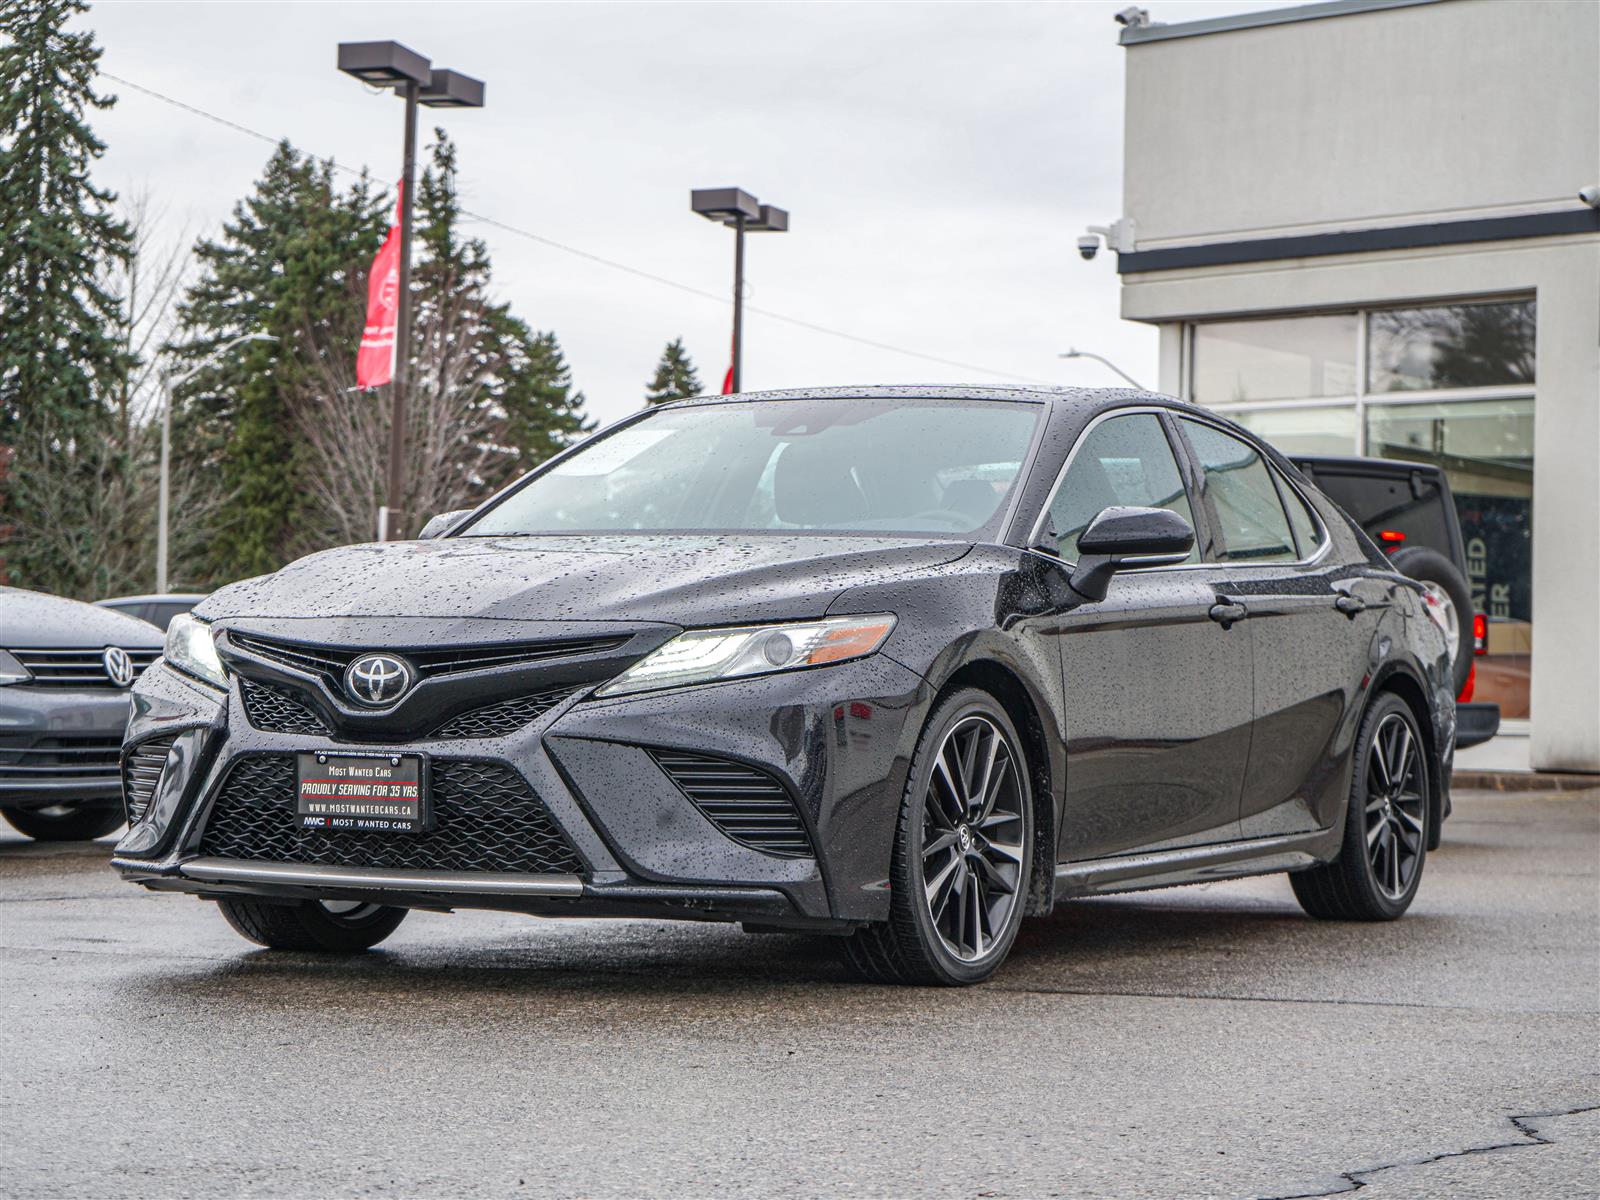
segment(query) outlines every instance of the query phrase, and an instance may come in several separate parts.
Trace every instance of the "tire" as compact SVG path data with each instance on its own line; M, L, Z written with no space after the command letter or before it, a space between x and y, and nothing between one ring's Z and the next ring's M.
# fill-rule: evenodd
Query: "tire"
M408 909L371 904L362 905L347 913L329 909L343 902L308 900L282 902L243 896L226 896L218 899L218 908L231 927L242 936L269 949L337 953L354 953L369 949L390 936L408 914Z
M1454 609L1457 621L1457 643L1452 649L1452 677L1454 694L1459 694L1472 667L1474 647L1472 599L1467 580L1447 556L1427 547L1415 546L1401 549L1391 556L1391 562L1396 570L1419 582L1436 586L1448 599Z
M1020 738L1002 706L986 692L964 688L942 701L928 719L914 752L897 820L890 874L891 918L860 929L842 942L846 963L861 979L881 983L947 986L973 985L989 978L1007 957L1020 926L1030 880L1034 836L1031 779Z
M119 806L59 804L44 808L30 808L0 807L0 813L19 832L38 841L58 841L91 840L113 832L124 823L124 814Z
M1308 914L1324 920L1392 921L1404 914L1414 899L1425 865L1429 829L1428 766L1416 720L1408 705L1393 693L1382 693L1373 702L1363 719L1354 754L1349 804L1339 856L1329 864L1291 874L1290 879L1295 896ZM1411 748L1397 771L1394 765L1406 743Z

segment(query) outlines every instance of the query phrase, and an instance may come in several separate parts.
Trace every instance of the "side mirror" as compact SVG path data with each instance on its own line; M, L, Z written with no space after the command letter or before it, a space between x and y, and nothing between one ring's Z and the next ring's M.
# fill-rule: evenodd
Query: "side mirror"
M428 520L418 535L419 539L430 539L437 538L454 525L471 510L467 509L459 509L435 515Z
M1182 516L1167 509L1136 507L1106 507L1092 520L1078 540L1079 560L1069 582L1072 588L1092 602L1105 599L1112 575L1119 571L1181 563L1187 558L1194 544L1194 530Z

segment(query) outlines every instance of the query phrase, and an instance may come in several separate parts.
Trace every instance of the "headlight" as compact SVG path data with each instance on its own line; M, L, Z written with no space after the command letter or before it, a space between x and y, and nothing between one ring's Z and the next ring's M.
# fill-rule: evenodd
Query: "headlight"
M689 631L662 645L594 694L611 696L829 664L867 656L878 650L895 626L896 618L890 613L765 626Z
M0 685L25 682L32 677L27 669L23 667L13 655L6 651L0 649Z
M186 613L174 617L168 628L164 650L164 658L167 663L208 683L224 689L228 684L222 663L214 645L210 624Z

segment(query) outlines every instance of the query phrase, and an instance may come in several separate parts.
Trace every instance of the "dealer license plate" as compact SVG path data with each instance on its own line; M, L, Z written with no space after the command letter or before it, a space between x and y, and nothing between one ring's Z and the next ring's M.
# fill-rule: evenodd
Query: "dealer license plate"
M301 828L333 831L419 832L427 827L429 814L425 766L421 755L355 755L324 753L298 754L297 821Z

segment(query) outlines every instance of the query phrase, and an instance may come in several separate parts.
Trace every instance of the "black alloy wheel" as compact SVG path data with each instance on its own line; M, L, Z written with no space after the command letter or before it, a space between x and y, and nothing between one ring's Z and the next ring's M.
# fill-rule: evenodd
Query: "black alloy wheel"
M1332 863L1290 875L1296 897L1310 915L1327 919L1388 920L1402 916L1414 898L1426 858L1429 819L1428 772L1424 744L1410 707L1394 693L1380 694L1364 716L1356 747L1350 801L1340 856Z
M1023 915L1032 855L1032 800L1028 769L1015 729L999 704L986 693L969 688L950 697L931 716L914 757L898 825L891 881L891 920L858 932L846 944L848 962L861 974L874 981L950 985L974 983L989 977L1008 954Z
M1426 813L1425 783L1419 742L1407 721L1399 713L1387 713L1378 724L1367 753L1367 800L1365 808L1365 834L1369 860L1375 881L1389 899L1398 900L1405 895L1423 860Z
M278 901L246 896L219 897L218 908L231 927L242 936L270 949L342 953L363 952L387 938L408 914L408 909L355 901L321 900Z
M987 715L975 714L964 718L947 733L935 758L933 775L924 797L921 857L924 897L927 914L948 951L964 962L981 960L1007 925L1017 902L1023 867L1023 781L1014 755L999 727Z

